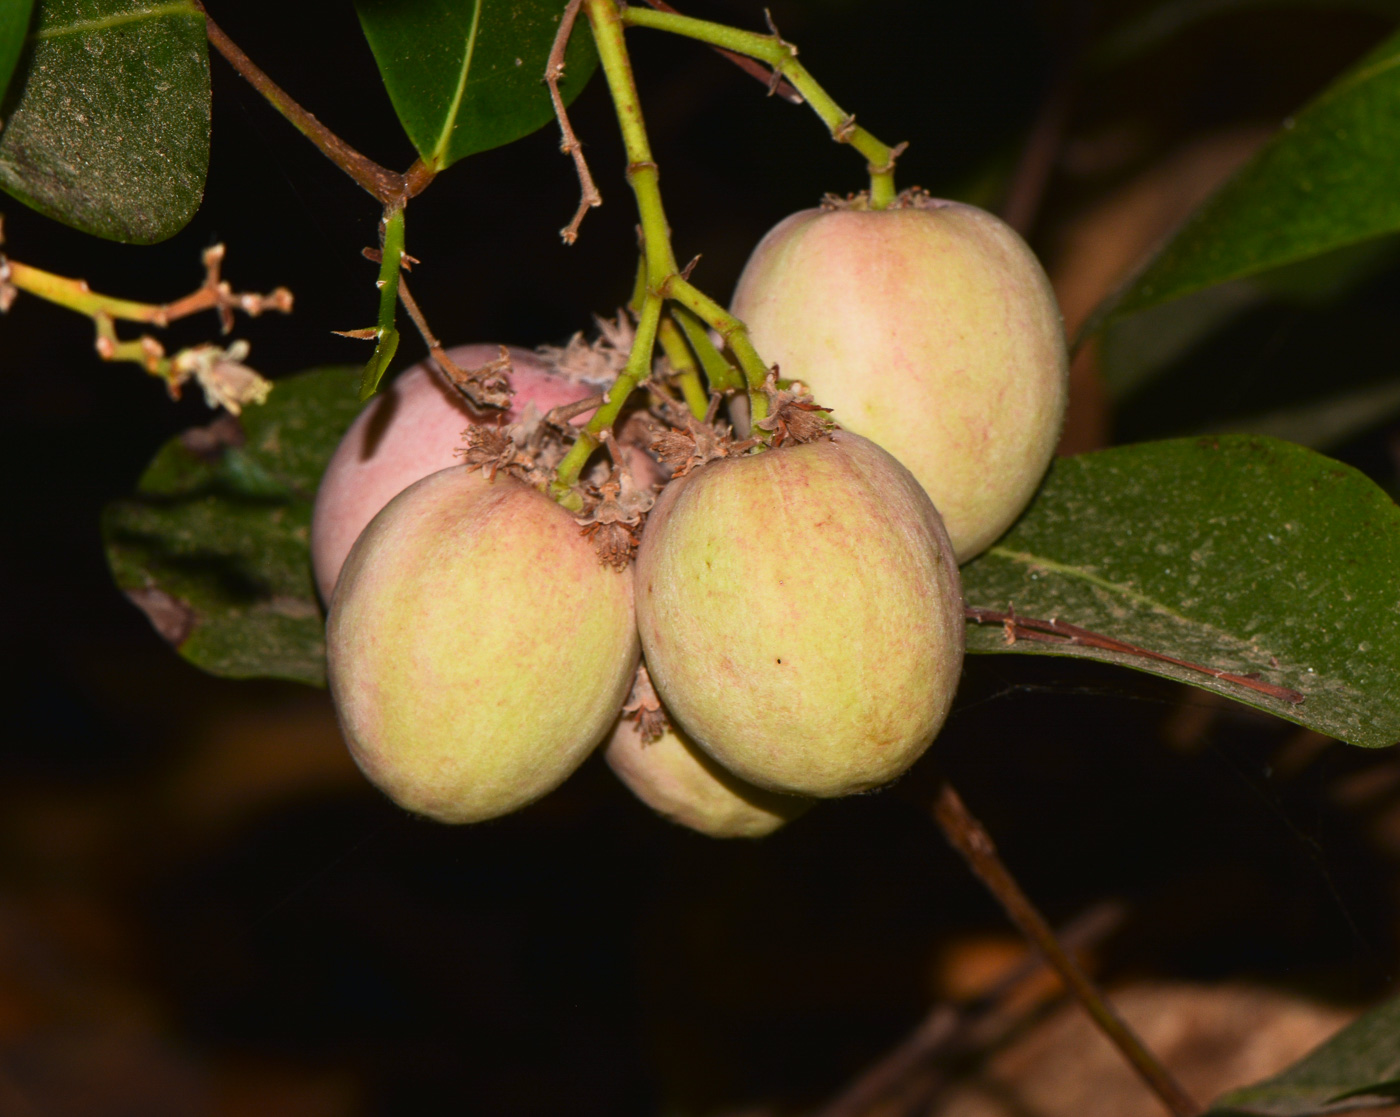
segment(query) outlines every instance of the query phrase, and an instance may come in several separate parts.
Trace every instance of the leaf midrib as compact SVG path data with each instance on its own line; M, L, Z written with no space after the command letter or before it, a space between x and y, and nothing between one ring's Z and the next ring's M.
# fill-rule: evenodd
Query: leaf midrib
M60 27L45 28L32 34L31 39L38 41L74 34L84 34L104 30L147 19L184 15L197 18L201 14L186 0L178 0L150 8L135 10L99 19L78 22Z
M482 6L485 0L476 0L473 10L472 22L467 38L464 56L456 88L438 140L433 150L432 161L437 166L443 165L464 94L472 62L479 26Z

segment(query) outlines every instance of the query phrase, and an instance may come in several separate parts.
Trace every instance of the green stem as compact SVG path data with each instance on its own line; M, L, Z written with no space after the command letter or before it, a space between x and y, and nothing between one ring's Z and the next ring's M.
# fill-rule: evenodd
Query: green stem
M385 213L379 277L377 283L380 293L375 352L367 363L362 373L359 397L362 402L368 400L375 392L397 349L399 337L396 327L396 310L405 239L404 209L401 202L388 208Z
M627 7L620 18L625 25L662 30L694 39L759 60L787 79L823 121L836 141L849 144L867 159L871 182L871 206L875 209L886 209L895 199L894 164L902 148L893 148L883 143L862 127L833 100L796 58L796 48L776 34L764 35L678 14L637 7Z
M742 390L746 387L744 379L713 343L703 322L692 312L683 307L674 307L671 314L681 328L700 362L711 390L724 392Z
M664 300L656 292L648 291L640 313L635 340L627 364L604 396L605 401L585 426L558 467L552 490L556 497L564 495L577 481L587 460L600 443L599 434L613 425L632 391L651 372L651 357L656 341Z
M744 323L679 275L672 275L663 288L663 293L697 315L701 320L719 333L735 356L745 377L749 395L752 421L756 423L768 415L768 399L762 388L770 370L753 346Z
M658 339L666 356L676 373L676 381L680 388L687 404L695 418L703 420L708 408L708 399L700 378L700 367L675 322L669 317L661 320L658 332Z

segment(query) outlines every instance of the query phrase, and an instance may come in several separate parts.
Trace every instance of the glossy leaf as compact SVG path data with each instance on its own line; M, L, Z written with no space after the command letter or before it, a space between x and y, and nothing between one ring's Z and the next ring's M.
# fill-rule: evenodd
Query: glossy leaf
M272 676L321 685L324 681L324 622L309 563L309 533L313 500L324 467L359 408L353 389L358 368L325 368L278 382L267 403L243 412L241 444L220 445L217 435L240 430L230 418L168 442L155 457L131 498L115 502L104 511L103 528L109 563L118 584L187 659L212 673L233 677Z
M1225 281L1252 275L1400 229L1400 121L1400 34L1381 45L1284 126L1244 168L1194 214L1137 277L1102 305L1089 326L1090 331L1111 320Z
M512 142L536 130L554 118L543 75L564 6L563 0L355 0L360 21L398 117L424 162L439 170L468 155ZM571 39L561 91L567 102L580 92L598 63L586 20L579 19Z
M1311 1117L1392 1105L1400 1098L1400 999L1394 999L1360 1018L1283 1072L1263 1082L1228 1093L1216 1101L1208 1112L1236 1117Z
M1355 469L1300 447L1264 437L1223 436L1132 445L1057 461L1027 513L995 546L963 568L968 604L1040 618L1055 618L1162 654L1302 692L1301 705L1192 670L1115 651L1021 640L1009 646L999 625L971 625L968 634L969 652L1066 655L1104 660L1208 689L1357 745L1380 747L1400 738L1400 507Z
M0 0L0 103L2 101L24 45L34 0ZM0 117L0 128L4 118Z
M191 219L202 199L209 158L210 88L204 17L189 0L38 0L33 32L0 115L5 121L0 137L0 188L42 213L87 232L128 243L151 243L172 236Z

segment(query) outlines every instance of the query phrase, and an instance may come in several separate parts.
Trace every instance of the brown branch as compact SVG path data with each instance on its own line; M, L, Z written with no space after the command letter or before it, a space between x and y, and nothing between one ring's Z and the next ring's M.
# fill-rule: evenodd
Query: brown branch
M474 406L481 409L508 409L511 404L512 389L508 378L511 368L508 350L501 346L501 357L478 369L464 370L452 360L431 330L422 312L408 288L406 278L400 274L398 297L418 331L428 349L429 360L437 371ZM372 258L372 250L365 250L365 256Z
M998 857L994 843L982 824L971 814L952 785L945 781L940 788L933 809L934 818L944 835L998 901L1015 924L1061 978L1106 1037L1117 1047L1124 1057L1174 1117L1196 1117L1203 1109L1189 1096L1113 1008L1056 937L1051 928Z
M770 96L775 94L794 104L804 104L804 99L800 93L776 71L770 71L756 60L720 47L713 47L716 52L765 85ZM673 14L680 14L676 8L662 0L644 0L653 9Z
M918 1077L927 1065L938 1057L969 1052L994 1044L996 1037L987 1033L1007 1031L1006 1002L1046 969L1044 959L1034 952L998 980L995 985L971 1004L962 1007L943 1003L934 1007L921 1024L902 1042L856 1079L844 1092L817 1112L813 1117L860 1117ZM1117 930L1125 916L1121 904L1101 902L1061 929L1059 939L1066 949L1077 953L1092 947ZM920 1096L926 1101L937 1088L937 1082L925 1083Z
M566 48L583 0L569 0L561 18L560 25L548 58L545 76L554 110L560 126L562 135L561 150L573 159L580 184L581 196L579 206L572 220L560 233L566 245L576 243L581 223L588 210L602 205L603 199L593 179L577 137L572 128L558 84L564 73Z
M1076 90L1067 68L1056 81L1037 117L1010 181L1006 196L1000 208L1002 218L1023 237L1029 235L1040 209L1068 121Z
M282 89L243 52L206 13L207 36L209 41L237 72L255 88L271 105L328 158L384 205L400 202L408 191L405 177L379 165L344 142ZM204 12L202 0L195 0L197 7Z
M1265 682L1255 677L1227 672L1151 650L1070 624L1057 618L1043 619L1023 617L1013 613L965 605L965 618L974 623L991 623L1003 625L1009 645L1019 639L1054 644L1092 647L1172 664L1250 689L1268 696L1297 705L1305 701L1305 695L1295 690Z

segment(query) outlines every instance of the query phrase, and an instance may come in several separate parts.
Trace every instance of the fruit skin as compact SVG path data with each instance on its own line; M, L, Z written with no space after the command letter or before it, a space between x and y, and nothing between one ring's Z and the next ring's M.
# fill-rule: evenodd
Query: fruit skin
M616 727L603 755L610 768L637 797L662 816L685 827L714 838L755 838L767 835L809 810L813 800L766 791L745 783L714 761L672 724L657 740L645 743L634 720L624 717Z
M474 822L506 814L546 794L564 780L611 729L631 686L638 657L630 572L605 569L571 515L547 497L502 474L489 481L462 465L431 474L397 496L377 515L351 550L334 597L327 626L329 683L345 738L357 763L372 782L408 810L447 822Z
M464 399L423 363L401 374L363 409L341 440L326 469L317 492L312 521L311 546L315 579L323 600L329 604L340 569L359 534L387 501L424 476L461 463L455 452L462 446L461 432L470 424L494 420L471 410ZM542 412L585 398L598 390L598 386L552 373L528 350L510 348L514 394L508 421L515 421L530 401ZM447 353L461 368L479 367L499 357L500 346L482 344L454 348Z
M930 744L946 716L961 670L964 629L960 577L937 512L913 476L875 443L840 430L829 439L709 463L669 485L648 518L636 561L637 620L654 687L676 721L713 759L746 781L770 790L821 797L838 796L877 787L900 775Z
M1061 317L1044 270L1019 236L999 219L971 205L928 199L921 205L882 211L806 210L788 217L764 237L741 274L732 305L764 359L778 364L782 377L802 380L841 425L877 442L904 463L924 486L941 514L961 563L982 552L1009 527L1032 497L1053 455L1062 425L1068 393L1068 362Z

